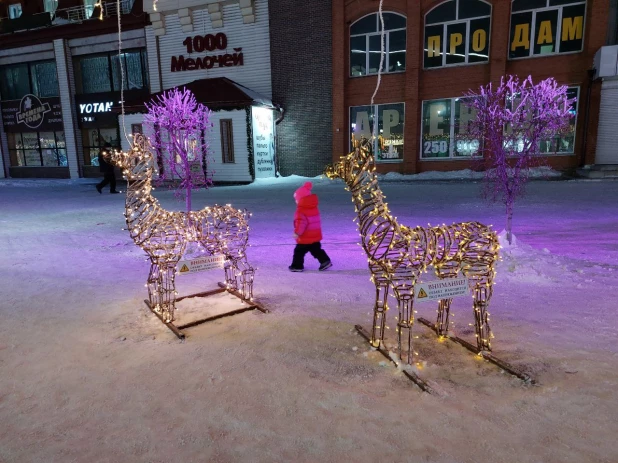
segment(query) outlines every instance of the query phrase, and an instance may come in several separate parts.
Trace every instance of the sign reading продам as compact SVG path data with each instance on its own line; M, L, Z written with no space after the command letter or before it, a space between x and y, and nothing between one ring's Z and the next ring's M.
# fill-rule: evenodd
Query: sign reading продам
M436 300L453 298L454 297L465 296L469 294L468 278L458 278L454 279L448 279L440 280L424 283L416 283L414 290L414 297L419 303L427 300Z
M187 260L182 260L177 263L177 273L181 275L209 270L217 268L223 268L225 260L225 256L221 255L216 255L212 256L208 256Z

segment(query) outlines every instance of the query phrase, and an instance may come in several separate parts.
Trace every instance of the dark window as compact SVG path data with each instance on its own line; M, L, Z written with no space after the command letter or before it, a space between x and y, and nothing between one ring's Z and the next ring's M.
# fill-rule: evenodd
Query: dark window
M232 119L221 119L220 122L221 144L222 158L222 163L235 163L234 154L233 131L232 126Z
M0 69L0 93L3 100L11 100L20 99L27 94L33 94L39 97L52 97L59 96L59 90L55 61L42 61L28 64L23 64L4 67Z
M350 76L354 77L378 73L381 56L381 22L378 14L371 14L352 24L350 28ZM382 15L384 22L384 49L385 53L382 72L396 72L405 71L406 45L406 18L398 14L386 12Z
M86 165L99 166L98 154L105 145L107 143L111 144L114 149L121 149L119 133L118 128L104 128L98 129L94 128L92 129L82 129L82 137L84 157L84 164Z
M31 73L32 93L40 97L53 97L59 95L59 89L56 68L56 63L52 61L36 63L31 65Z
M122 86L124 90L147 89L149 84L146 56L146 50L140 50L130 50L123 52L120 56L114 52L99 55L78 57L75 64L78 93L96 93L114 91L120 91ZM124 86L122 85L123 79L120 62L124 71Z
M425 17L424 36L424 68L431 68L470 63L489 62L489 49L491 17L491 5L483 0L450 0L437 6L427 13Z

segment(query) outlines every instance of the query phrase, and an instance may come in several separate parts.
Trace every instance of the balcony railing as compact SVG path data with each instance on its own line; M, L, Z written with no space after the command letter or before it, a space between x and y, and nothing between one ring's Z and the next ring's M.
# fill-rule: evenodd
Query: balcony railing
M33 15L23 15L18 18L13 19L5 18L0 18L0 34L60 25L78 23L91 19L103 19L117 16L118 12L118 3L112 0L93 5L86 5L62 9L58 9L53 12L46 12ZM120 14L122 15L130 13L135 0L120 0Z

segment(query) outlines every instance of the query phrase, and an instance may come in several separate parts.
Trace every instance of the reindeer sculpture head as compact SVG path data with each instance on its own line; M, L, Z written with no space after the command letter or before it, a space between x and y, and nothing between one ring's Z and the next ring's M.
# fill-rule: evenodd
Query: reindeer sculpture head
M360 140L352 139L353 150L350 154L340 157L340 161L336 164L327 166L324 173L329 179L335 179L340 178L344 180L348 186L352 186L361 176L359 174L363 171L370 172L375 170L375 160L372 151L372 147L371 140L363 137Z
M104 158L117 167L121 169L125 178L130 182L145 180L152 177L154 169L154 157L150 150L150 145L146 137L140 134L136 134L132 148L127 152L119 151L115 150L111 152L103 152Z

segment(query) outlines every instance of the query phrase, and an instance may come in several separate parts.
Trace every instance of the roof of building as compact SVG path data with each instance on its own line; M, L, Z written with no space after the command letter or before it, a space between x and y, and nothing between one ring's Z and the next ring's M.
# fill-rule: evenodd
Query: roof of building
M260 106L264 107L275 108L275 106L270 99L234 81L225 77L218 77L195 80L189 83L177 86L178 89L186 88L192 92L198 102L215 111L220 110L226 110L239 109L251 106ZM149 96L147 101L127 101L125 105L125 112L146 112L145 104L153 100L162 95L164 91L153 94Z

